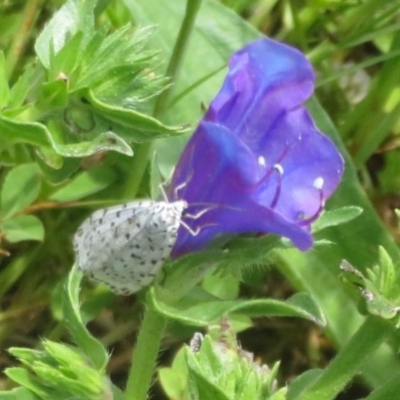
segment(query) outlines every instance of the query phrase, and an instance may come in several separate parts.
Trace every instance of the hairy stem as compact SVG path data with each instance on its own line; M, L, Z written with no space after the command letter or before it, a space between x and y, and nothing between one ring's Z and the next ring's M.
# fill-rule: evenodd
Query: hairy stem
M135 400L143 400L147 399L147 394L151 384L160 345L167 322L167 319L152 308L147 308L145 312L138 338L132 356L132 363L126 388L126 399Z

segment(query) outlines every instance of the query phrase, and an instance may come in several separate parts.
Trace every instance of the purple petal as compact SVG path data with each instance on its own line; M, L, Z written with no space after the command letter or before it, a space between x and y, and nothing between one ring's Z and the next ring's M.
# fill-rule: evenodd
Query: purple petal
M275 125L272 129L265 133L263 143L260 143L260 155L265 158L265 171L272 169L275 164L279 164L282 168L281 186L279 199L274 209L293 221L313 215L320 207L320 195L316 184L322 182L321 190L323 199L327 199L333 192L339 183L343 172L343 161L332 141L317 130L307 110L302 106L285 114ZM258 188L256 198L262 205L269 206L276 191L277 180L275 175Z
M203 121L190 140L175 172L169 194L170 200L185 199L190 205L188 212L193 213L206 208L212 208L197 219L191 220L184 217L184 222L190 226L193 231L200 227L200 233L195 236L188 232L184 226L180 228L177 242L172 253L173 258L191 251L199 250L215 236L220 233L239 233L244 232L273 233L283 235L290 238L299 248L305 250L311 246L312 238L307 228L295 224L273 210L258 203L251 198L257 187L257 184L263 176L263 171L254 156L243 142L224 127L209 123ZM194 164L201 167L193 169Z
M330 139L317 130L307 110L302 104L313 92L314 76L311 66L305 57L296 49L263 37L234 54L229 64L230 70L221 89L212 102L206 115L189 141L175 170L168 196L171 200L185 199L189 205L188 214L183 215L183 222L198 234L194 235L181 226L172 255L176 256L201 249L218 234L249 232L278 234L290 238L300 250L307 250L312 244L310 225L322 211L325 201L335 190L343 174L343 160ZM190 214L197 214L197 218L191 218Z
M295 245L301 250L305 251L312 246L313 239L308 229L295 224L280 215L272 210L261 206L255 202L248 199L242 199L237 208L226 208L222 205L214 210L209 211L191 226L191 228L200 228L200 232L195 236L188 232L185 227L181 227L178 234L178 244L174 246L171 256L175 258L187 253L200 250L216 236L222 233L244 233L248 232L276 234L290 238ZM185 218L184 222L189 222Z
M209 121L221 123L237 134L247 136L249 141L258 140L260 135L268 129L282 113L301 104L312 95L314 83L314 74L311 66L302 53L293 48L269 39L263 38L252 43L233 55L229 63L230 71L220 91L212 102L205 119Z

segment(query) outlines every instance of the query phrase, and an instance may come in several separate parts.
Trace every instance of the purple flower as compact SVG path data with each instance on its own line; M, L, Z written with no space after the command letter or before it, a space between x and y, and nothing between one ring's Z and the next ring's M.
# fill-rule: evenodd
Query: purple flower
M329 138L318 131L303 103L313 93L314 77L312 67L303 54L291 47L269 39L263 38L251 43L233 55L229 64L229 72L219 92L185 148L174 173L168 195L171 201L180 199L188 201L189 207L183 220L193 232L182 226L172 253L173 257L201 249L218 234L248 232L277 234L289 238L300 250L307 250L314 243L309 227L322 211L326 200L334 191L340 182L344 169L343 159ZM192 219L189 214L196 215Z

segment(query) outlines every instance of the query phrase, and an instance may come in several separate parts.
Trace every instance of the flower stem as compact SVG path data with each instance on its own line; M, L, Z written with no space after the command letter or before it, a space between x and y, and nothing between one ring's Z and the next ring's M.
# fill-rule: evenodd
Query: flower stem
M153 113L153 117L160 118L168 108L171 96L174 89L174 85L180 72L196 17L201 4L203 0L188 0L186 4L186 9L184 18L174 47L172 53L167 69L166 74L170 79L171 85L159 95L156 101ZM152 143L149 142L139 145L135 155L132 160L131 174L126 184L125 189L124 198L134 198L142 180L149 159Z
M161 93L157 99L154 110L154 116L157 117L161 116L166 110L169 104L169 101L174 88L174 85L180 72L189 42L191 34L197 14L203 0L187 0L186 7L185 16L180 29L167 69L166 74L170 79L171 84L166 90Z
M132 356L132 362L127 384L126 389L126 400L146 400L148 391L151 385L155 365L160 345L167 322L167 319L152 308L148 307L145 311L144 317L136 344Z
M326 367L315 381L302 392L298 398L305 400L328 400L335 399L337 395L360 369L361 365L365 360L384 340L387 335L392 329L392 324L388 321L376 316L368 316L363 324L351 339L340 351L330 364Z

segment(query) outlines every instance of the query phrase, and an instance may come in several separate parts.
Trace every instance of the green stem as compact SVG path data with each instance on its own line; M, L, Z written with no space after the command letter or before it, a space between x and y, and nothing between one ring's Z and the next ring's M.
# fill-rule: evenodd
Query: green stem
M19 26L16 31L9 49L6 60L6 68L8 77L11 78L13 75L15 67L18 63L25 49L26 44L30 37L30 34L34 26L36 20L39 14L42 4L42 0L28 0L25 5Z
M185 15L167 68L166 74L170 79L171 85L164 91L158 97L154 107L153 116L159 118L163 115L168 108L171 96L185 56L196 17L201 4L203 0L187 0ZM131 174L126 184L123 197L127 199L134 198L139 187L146 169L153 143L149 142L138 146L136 153L132 160Z
M153 375L160 345L167 322L167 319L162 315L156 312L153 308L150 307L145 310L145 314L136 344L132 356L132 363L126 389L126 400L146 400L148 391L151 385Z
M337 395L351 379L356 374L361 370L361 365L365 360L383 341L392 328L391 322L375 316L368 316L363 324L347 344L341 350L329 365L325 368L317 379L300 394L301 400L328 400L335 399Z
M171 96L174 89L174 85L180 72L193 28L196 17L202 2L202 0L187 0L186 7L185 16L180 29L167 69L166 74L170 79L171 85L164 91L160 94L156 102L154 110L154 115L157 119L165 112L168 107Z

